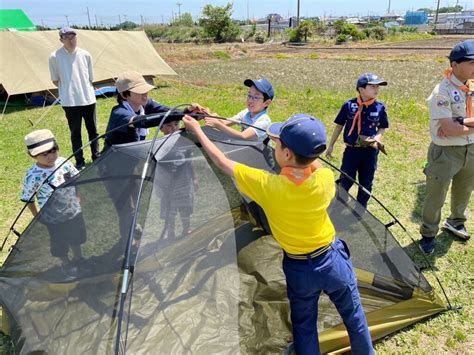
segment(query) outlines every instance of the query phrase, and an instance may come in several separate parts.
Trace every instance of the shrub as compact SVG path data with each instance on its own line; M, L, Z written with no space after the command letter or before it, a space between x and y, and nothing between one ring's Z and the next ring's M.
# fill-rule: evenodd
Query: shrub
M266 37L264 32L260 31L256 33L255 32L254 39L256 43L264 43L265 41L265 37Z
M218 59L225 60L230 59L230 54L228 52L224 51L217 51L212 54Z
M302 35L299 29L297 28L292 28L287 30L289 37L289 41L292 42L296 42L298 43L302 41Z
M341 44L347 42L349 40L350 36L346 34L339 34L338 36L337 34L336 40L336 44Z

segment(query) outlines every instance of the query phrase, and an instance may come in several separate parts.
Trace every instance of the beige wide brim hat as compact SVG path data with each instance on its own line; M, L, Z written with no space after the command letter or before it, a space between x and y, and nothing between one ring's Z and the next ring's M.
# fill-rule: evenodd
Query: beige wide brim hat
M155 88L155 86L148 84L144 78L140 73L133 71L127 71L120 75L117 79L116 83L117 92L121 93L128 90L129 91L138 94L144 94Z
M57 145L56 140L53 134L50 130L46 129L37 130L32 132L25 136L24 140L28 150L31 156L36 156L51 149Z

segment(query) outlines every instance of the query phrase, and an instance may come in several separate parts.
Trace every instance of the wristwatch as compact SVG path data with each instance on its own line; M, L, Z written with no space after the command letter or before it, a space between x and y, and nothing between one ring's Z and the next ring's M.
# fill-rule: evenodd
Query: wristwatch
M464 125L464 117L455 117L455 122L456 120L459 124Z

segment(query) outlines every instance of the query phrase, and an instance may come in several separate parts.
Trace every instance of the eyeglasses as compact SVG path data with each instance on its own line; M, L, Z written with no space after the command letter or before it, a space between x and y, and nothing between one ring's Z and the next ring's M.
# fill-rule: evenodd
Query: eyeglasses
M64 39L71 40L75 38L76 38L76 34L71 34L67 35L63 35L62 38Z
M262 96L256 96L249 94L247 94L247 99L253 101L258 101L262 99L263 101L264 97Z
M38 156L42 156L45 157L52 153L56 153L57 152L59 148L58 147L54 147L49 150L45 152L38 154Z

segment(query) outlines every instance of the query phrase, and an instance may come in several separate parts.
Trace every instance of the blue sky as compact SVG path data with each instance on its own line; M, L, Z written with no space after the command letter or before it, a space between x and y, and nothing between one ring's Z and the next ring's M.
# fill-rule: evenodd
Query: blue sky
M222 6L232 1L234 12L233 17L237 19L260 18L269 13L278 13L285 17L289 15L296 15L297 7L297 0L177 0L67 0L0 0L0 7L4 9L21 8L38 25L44 24L50 27L60 27L69 24L87 25L89 21L87 11L89 11L90 24L114 25L121 21L129 20L138 23L144 22L153 23L167 22L179 13L190 12L194 18L199 17L203 6L207 4ZM358 15L380 15L386 13L390 2L391 11L403 14L407 11L423 7L436 8L437 0L325 0L300 0L300 16L307 16L342 15L347 16ZM458 0L459 4L470 9L474 9L474 0ZM441 0L440 6L452 6L456 4L456 0Z

